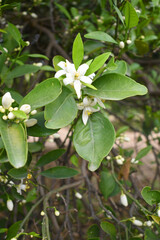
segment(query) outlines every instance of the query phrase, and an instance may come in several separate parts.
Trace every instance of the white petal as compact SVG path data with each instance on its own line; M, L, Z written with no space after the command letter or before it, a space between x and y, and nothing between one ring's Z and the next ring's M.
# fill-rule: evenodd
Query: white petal
M59 77L66 74L66 71L64 70L60 70L58 71L57 71L54 77L56 78L60 78Z
M82 103L78 103L80 104L77 104L77 106L79 110L83 110L84 109L84 105Z
M85 83L90 84L92 83L92 81L89 77L85 76L81 76L80 79L82 81Z
M67 72L73 74L77 73L76 72L76 70L74 64L73 64L69 62L67 62Z
M102 99L96 98L99 105L103 108L105 108L105 106L101 100Z
M82 115L82 120L84 124L85 125L86 125L89 117L87 112L84 108Z
M60 61L57 65L64 70L66 69L66 63L64 61Z
M37 123L37 119L32 118L25 121L27 127L31 127L35 125Z
M91 103L91 99L87 97L86 96L83 100L84 107L85 106L89 106Z
M67 78L69 77L63 79L63 83L66 85L73 83L73 79L71 78Z
M97 109L95 108L90 107L92 113L93 112L98 112L100 110L99 106Z
M81 77L82 76L85 75L85 74L89 67L87 64L83 64L81 65L80 65L77 71Z
M74 88L79 99L80 97L81 99L81 82L79 80L75 80L74 83Z
M95 73L93 73L87 76L92 79L95 77Z

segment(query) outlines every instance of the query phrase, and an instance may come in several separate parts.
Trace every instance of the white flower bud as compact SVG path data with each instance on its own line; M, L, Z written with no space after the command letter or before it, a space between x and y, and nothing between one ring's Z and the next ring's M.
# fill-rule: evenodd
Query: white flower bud
M144 222L144 226L146 226L151 227L153 223L151 223L153 222L149 220L149 221Z
M55 216L59 216L60 214L61 213L57 210L55 210Z
M13 111L13 107L9 107L9 109L8 109L10 112Z
M11 111L8 115L8 119L12 120L13 118L14 120L15 116Z
M23 10L22 15L26 16L28 14L26 13L28 12L24 11Z
M135 219L131 222L135 225L138 226L142 226L144 224L139 220Z
M35 125L37 123L37 119L32 118L30 119L25 121L27 127L31 127Z
M7 120L8 118L5 114L2 118L3 120Z
M158 208L157 213L158 217L160 217L160 208Z
M82 195L78 192L76 192L75 195L78 199L82 199Z
M31 110L31 115L35 115L37 112L37 110L33 110L32 112Z
M14 202L10 199L8 200L7 201L7 207L9 211L12 211L14 206L13 203Z
M5 112L5 110L1 105L0 107L0 112L3 113Z
M128 202L127 197L123 192L120 197L120 201L123 206L127 207L128 206Z
M24 42L27 44L28 47L30 44L30 42L28 41Z
M58 133L54 133L56 134L53 134L53 138L56 139L60 138L60 135Z
M25 104L21 106L20 109L22 111L27 114L29 114L29 113L31 110L31 106L29 104Z
M12 110L17 111L18 109L18 107L14 107L14 109Z
M11 238L11 240L17 240L17 238Z
M31 13L31 16L34 18L38 18L37 14L35 13Z
M8 92L4 94L2 98L2 104L5 109L8 109L14 101L14 99L12 98L10 93Z
M40 215L43 216L45 215L45 212L43 211L41 211Z
M125 46L125 43L122 41L120 43L119 41L119 46L122 50Z
M132 43L132 42L129 38L126 42L128 45Z

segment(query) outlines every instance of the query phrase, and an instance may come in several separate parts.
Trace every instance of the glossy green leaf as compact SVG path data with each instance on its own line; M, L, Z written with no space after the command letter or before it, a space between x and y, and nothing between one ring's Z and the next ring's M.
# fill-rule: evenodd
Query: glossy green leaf
M38 113L32 117L36 119L37 119L37 124L31 127L29 127L27 128L27 132L29 136L40 137L45 137L53 134L57 132L57 130L49 129L45 127L45 125L44 112L40 112Z
M57 64L62 61L66 62L64 61L66 61L65 58L61 57L63 56L56 55L53 59L53 65L56 71L61 70L61 69Z
M9 161L12 166L16 168L20 168L24 166L27 160L28 147L27 146L27 138L26 133L22 124L10 123L3 121L0 117L0 130L2 139L6 149Z
M114 225L109 222L105 221L103 221L103 223L102 221L100 225L104 232L105 232L110 235L110 236L112 240L116 240L116 229Z
M29 57L34 58L40 58L48 60L50 59L46 56L41 54L28 54Z
M51 151L46 154L42 156L36 164L36 166L39 166L40 167L45 165L53 161L57 160L60 156L64 154L66 150L64 149L57 149L52 151Z
M12 225L11 226L8 230L7 236L6 240L11 240L11 238L14 238L17 234L20 228L21 222L23 221L19 221L17 222Z
M125 75L127 71L127 65L125 61L121 60L119 61L118 59L115 63L116 67L117 68L111 69L109 65L109 68L107 64L107 68L105 73L104 71L104 74L113 73L117 73Z
M40 67L40 70L47 71L54 72L55 70L52 66L46 65L42 65L44 66Z
M126 98L129 97L137 95L143 95L147 93L147 88L144 86L136 82L130 78L125 76L121 74L115 73L108 73L110 74L106 74L103 76L98 78L93 84L97 89L98 90L93 90L88 88L84 89L84 92L87 94L104 99L111 100L121 100Z
M100 184L99 182L100 189L105 199L109 199L108 198L114 190L116 185L115 179L114 178L110 172L106 170L104 171L102 171L100 175Z
M21 38L21 34L17 28L16 27L16 26L10 23L8 23L8 30L9 32L16 41L20 44Z
M73 43L72 54L73 63L74 63L76 69L78 69L79 65L80 65L83 59L84 54L84 50L83 41L82 41L80 33L78 33Z
M125 23L127 28L131 28L137 26L139 19L136 11L130 2L126 1L124 8L125 19Z
M41 151L43 147L43 144L40 142L29 142L28 144L28 148L31 153L35 153Z
M109 52L105 53L104 53L95 58L91 64L90 64L89 68L86 73L86 75L89 75L95 72L103 66L106 61L109 57L111 53Z
M104 115L100 113L93 113L89 118L87 123L85 126L80 118L76 125L73 137L73 142L77 152L81 157L88 161L89 161L89 170L94 171L100 166L101 162L105 156L109 153L113 145L115 138L115 134L114 129L112 125L108 119L104 117Z
M135 160L139 160L148 154L152 148L152 146L148 146L144 148L139 151L135 159Z
M100 227L96 224L91 225L88 229L87 232L88 239L92 238L99 237L100 233Z
M160 202L160 191L152 190L151 191L151 187L147 186L143 188L141 192L141 194L143 198L148 204L152 206L152 205Z
M26 197L26 202L31 202L37 198L37 189L36 188L32 188L28 193Z
M112 43L117 44L117 43L111 36L104 32L100 31L95 31L85 34L84 38L85 37L86 38L98 40Z
M17 169L13 168L9 170L7 174L13 178L18 179L22 179L27 177L27 169L25 168L21 168Z
M9 72L6 78L8 79L15 78L22 76L26 75L24 74L36 73L39 69L40 71L40 67L30 64L23 64L25 65L21 65L14 68L13 70Z
M41 175L49 178L62 179L64 179L72 177L78 174L79 172L74 169L61 166L57 167L54 167L46 170L42 172L41 171Z
M37 85L35 88L24 97L20 105L26 104L30 104L32 109L35 109L46 105L50 103L56 99L59 95L61 92L61 85L59 81L55 78L50 78L46 80Z
M69 88L63 87L62 92L56 100L49 104L45 107L45 115L46 123L45 125L47 128L56 129L64 127L71 123L75 118L77 115L77 111L78 111L76 103L73 97L73 93L68 89Z
M23 119L27 119L27 115L25 114L26 113L20 110L15 110L11 112L18 118Z

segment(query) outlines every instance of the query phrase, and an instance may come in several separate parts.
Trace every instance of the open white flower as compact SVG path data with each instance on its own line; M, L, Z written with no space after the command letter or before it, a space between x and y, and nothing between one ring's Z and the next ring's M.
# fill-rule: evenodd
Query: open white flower
M93 73L88 76L85 76L86 73L89 67L87 64L84 64L80 65L78 69L76 71L74 64L70 63L67 59L66 62L62 61L59 64L58 62L58 66L62 68L62 70L59 70L55 75L56 79L57 78L63 75L67 75L66 76L63 80L64 84L67 85L69 84L73 86L75 90L78 97L79 98L81 98L81 88L85 87L85 84L91 84L92 82L93 77L94 79L95 74ZM83 84L84 82L84 86Z
M11 106L14 101L14 100L11 96L10 92L8 92L4 94L2 98L2 104L5 109L7 109Z
M82 120L84 124L85 125L86 125L90 114L93 114L91 113L96 112L100 110L100 107L96 108L92 108L97 104L97 98L92 98L86 97L84 98L82 103L77 104L79 110L83 110L82 116Z
M21 196L22 194L22 190L25 191L27 190L27 185L25 184L23 184L23 180L21 180L21 183L16 187L17 191Z

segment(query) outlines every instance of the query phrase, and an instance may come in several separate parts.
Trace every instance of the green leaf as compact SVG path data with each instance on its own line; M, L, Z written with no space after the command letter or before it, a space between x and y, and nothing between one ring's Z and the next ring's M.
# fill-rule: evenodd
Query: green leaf
M124 23L123 17L119 9L114 5L113 6L119 18L124 25Z
M145 231L145 235L144 240L159 240L160 239L159 236L154 233L151 229L147 228Z
M141 194L144 199L148 204L152 206L152 205L160 202L160 191L152 190L151 191L151 187L147 186L143 188L141 192Z
M76 69L78 69L79 65L80 65L83 59L84 54L84 50L83 41L82 41L80 33L78 33L73 43L72 54L73 63L74 63Z
M137 95L143 95L147 93L147 88L144 86L136 82L130 78L125 76L121 74L115 73L108 73L110 74L106 74L103 76L98 78L93 84L97 89L96 91L88 88L85 88L84 91L86 94L104 99L111 100L121 100L126 98L129 97Z
M8 23L8 30L9 32L16 41L20 44L21 40L21 34L17 28L16 27L16 26L10 23Z
M64 149L57 149L52 151L51 151L46 154L42 156L36 164L36 166L39 166L40 167L45 165L53 161L57 160L60 156L64 154L66 150Z
M85 83L86 82L81 81L81 82L83 85L95 90L97 90L93 85Z
M54 68L48 65L45 65L39 68L44 71L49 71L54 72L56 70Z
M17 222L12 225L11 226L8 230L7 236L6 240L12 240L10 239L16 236L18 232L22 221L19 221Z
M89 75L95 72L104 65L104 64L109 57L111 53L109 52L105 53L104 53L95 58L91 64L90 65L88 71L87 69L86 75Z
M99 237L100 233L100 229L98 225L96 224L94 224L90 226L87 231L87 235L89 239L92 238Z
M46 128L44 124L45 124L44 113L45 112L40 112L36 114L33 116L36 120L37 118L37 124L31 127L29 127L27 128L27 132L29 136L40 137L45 137L53 134L57 132L57 130L50 129Z
M56 71L61 70L61 69L57 64L62 61L65 62L66 62L66 59L61 56L58 55L54 57L53 60L53 65Z
M148 154L152 148L153 147L149 145L149 146L146 147L140 150L137 155L135 159L135 160L139 160Z
M127 71L127 65L125 61L121 60L120 61L118 60L115 62L116 68L112 69L110 69L110 65L109 67L107 63L107 68L105 72L104 73L104 74L113 73L117 73L125 75Z
M26 198L26 202L31 202L37 198L37 189L36 188L32 188L28 193Z
M85 126L80 118L76 125L73 137L73 142L77 152L81 157L88 161L89 161L89 170L94 171L99 167L101 162L105 156L109 153L113 145L115 138L115 134L114 129L112 125L108 119L104 117L101 113L93 113L89 118L87 123Z
M116 137L117 137L121 136L119 135L127 131L129 128L128 126L123 126L119 128L116 132Z
M0 228L0 233L4 233L8 231L8 229L6 228Z
M108 170L104 170L106 171L102 171L100 177L100 184L99 182L100 189L105 199L107 200L108 198L114 190L116 185L116 183L113 176L112 175Z
M26 56L28 56L32 58L40 58L48 60L50 59L46 56L41 54L29 54Z
M28 148L31 153L35 153L41 151L43 147L43 144L40 142L29 142L28 144Z
M132 5L132 4L127 1L126 2L124 7L125 21L126 26L128 29L136 26L137 26L139 19L137 14L136 11Z
M22 179L27 177L27 169L25 168L21 168L17 169L13 168L11 169L6 173L13 178L18 179Z
M77 167L79 166L78 162L78 158L75 154L71 156L70 160L73 165Z
M100 225L104 232L105 232L110 235L111 239L114 240L116 239L116 229L114 225L109 222L105 221L103 221L103 223L102 221Z
M27 146L27 138L26 133L22 125L23 124L10 123L3 121L0 117L0 130L2 139L6 149L9 161L12 166L16 168L20 168L24 166L27 160L28 147Z
M72 20L70 15L68 11L67 12L66 8L61 5L57 3L54 3L59 9L62 13L64 13L65 16L71 21Z
M8 79L16 78L22 76L26 75L24 74L36 73L39 69L40 71L40 67L30 64L23 64L25 65L21 65L16 67L11 71L10 71L6 77Z
M100 31L95 31L91 32L83 36L86 38L98 40L112 43L117 44L118 44L111 36L104 32Z
M59 81L55 78L50 78L46 80L37 85L35 88L24 97L20 105L21 106L24 104L30 104L32 109L35 109L46 105L50 103L56 99L59 95L61 92L61 85Z
M20 110L15 110L11 112L18 118L23 119L27 119L27 117L26 113Z
M45 126L48 128L56 129L64 127L71 123L75 118L77 115L77 111L78 111L76 103L73 97L73 93L68 89L69 88L63 87L62 92L56 100L49 104L45 107L45 116L46 122Z
M42 172L41 171L41 175L49 178L62 179L64 179L72 177L78 174L79 172L74 169L65 167L58 166L60 167L54 167L46 170Z

